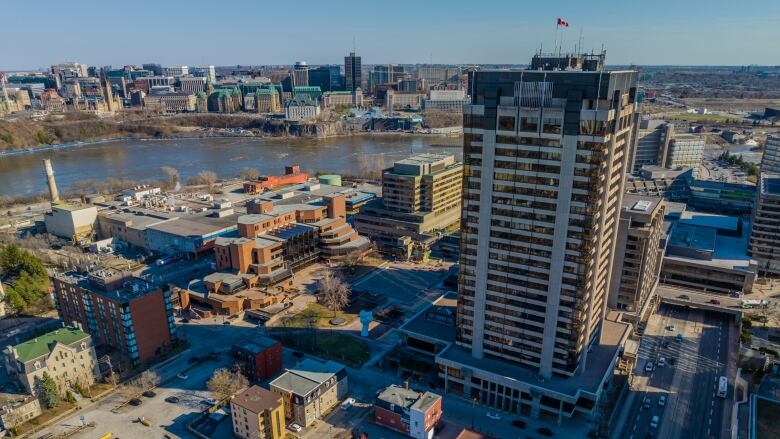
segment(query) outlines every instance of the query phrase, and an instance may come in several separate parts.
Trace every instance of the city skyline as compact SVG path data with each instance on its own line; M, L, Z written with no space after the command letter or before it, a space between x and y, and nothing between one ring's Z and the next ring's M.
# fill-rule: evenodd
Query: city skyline
M572 25L557 32L564 50L573 50L582 29L583 49L607 49L609 65L711 65L780 64L780 54L769 50L778 35L774 25L780 17L780 10L772 0L759 0L746 9L739 3L723 2L713 9L711 1L695 0L680 4L665 0L656 1L651 9L609 0L597 8L566 0L553 5L517 5L502 1L464 5L456 9L440 2L414 4L413 14L409 8L382 9L370 3L332 15L332 6L303 1L300 5L305 14L286 20L260 21L261 16L284 16L287 12L281 5L258 5L238 0L217 10L206 13L198 4L174 2L161 4L140 0L133 9L87 0L78 9L50 1L32 31L25 19L7 22L0 31L0 41L15 42L4 46L0 70L36 69L71 59L91 65L120 65L149 62L173 65L290 65L301 59L313 64L339 64L355 45L365 64L383 63L490 64L522 64L541 46L544 50L553 49L556 17L563 17ZM218 25L232 19L240 21L252 16L254 25L231 26L231 32L221 32ZM24 16L25 11L19 3L6 5L7 16ZM740 39L731 32L721 32L725 25L740 31ZM372 16L392 24L387 31ZM61 31L64 22L68 24L64 39ZM302 25L312 33L300 32Z

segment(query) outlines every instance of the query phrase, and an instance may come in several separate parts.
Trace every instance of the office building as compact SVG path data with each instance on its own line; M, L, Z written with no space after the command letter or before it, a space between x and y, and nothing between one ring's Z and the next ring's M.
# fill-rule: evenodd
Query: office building
M761 167L761 172L764 172L774 174L780 174L780 134L771 134L767 136L766 147L762 158Z
M216 83L216 75L215 66L210 65L208 66L199 66L189 67L188 71L190 75L195 77L206 78L212 83Z
M330 92L343 90L341 71L340 65L326 65L309 70L309 85L319 87L324 92Z
M77 385L87 388L95 383L100 376L96 352L90 335L76 327L64 327L38 336L25 342L8 347L5 351L5 365L8 375L17 378L27 392L31 394L36 394L42 377L45 373L52 377L57 385L61 396L65 396L67 391Z
M230 405L234 436L244 439L283 439L286 435L285 427L286 427L284 408L281 396L258 386L254 385L233 396L230 401Z
M176 77L189 74L189 70L188 66L172 66L170 67L162 67L162 75Z
M424 80L427 85L436 85L456 79L460 73L458 68L454 67L430 66L423 66L417 68L417 78Z
M265 114L274 113L281 113L281 108L280 95L276 87L272 87L270 88L262 88L255 91L255 109L257 113Z
M414 111L417 111L421 109L424 98L424 95L420 93L401 93L390 89L386 91L384 106L387 112L391 114L393 110Z
M235 362L247 378L253 381L263 381L271 377L276 375L282 371L282 346L280 341L259 335L255 335L245 340L235 343L232 350Z
M508 413L539 417L543 412L561 419L576 416L592 417L611 380L621 347L629 332L628 325L605 317L635 107L636 71L603 71L603 56L591 55L571 56L581 70L476 71L472 79L472 103L464 107L464 191L461 225L461 252L456 342L435 357L446 389ZM535 55L532 66L559 66L558 58Z
M322 90L317 86L297 86L293 88L293 96L301 98L308 98L314 102L319 103L321 99L322 95Z
M635 123L629 161L629 172L636 173L640 171L643 166L659 166L663 167L669 150L669 144L674 135L674 125L670 123L660 120L643 119ZM637 119L640 115L637 113Z
M345 90L350 91L354 93L358 88L362 88L362 72L361 57L355 54L355 52L351 52L348 56L345 57Z
M424 110L427 112L439 112L462 113L463 105L469 103L463 90L431 90L429 94L429 98L424 101Z
M748 249L751 226L750 221L741 217L684 210L666 226L668 238L664 257L659 278L661 283L713 293L729 294L735 291L751 291L755 282L758 268L757 263L750 255Z
M209 94L207 103L209 112L228 113L240 112L242 104L241 91L236 87L231 87L229 88L222 88L215 90Z
M206 88L207 78L202 77L188 76L183 76L179 78L179 87L181 92L190 93L196 94L200 92L204 92Z
M780 276L780 174L773 174L762 172L759 177L755 208L753 213L749 252L752 257L757 263L759 275L775 277Z
M176 334L170 292L139 278L133 277L130 273L112 269L100 269L90 272L75 271L55 274L52 279L54 301L61 320L67 324L77 324L91 335L96 346L109 346L126 355L132 364L146 363L171 347Z
M455 161L455 157L447 154L426 153L417 155L395 162L393 167L383 170L382 175L383 198L368 202L355 218L355 226L360 233L369 237L376 242L380 249L406 257L410 257L411 245L419 245L426 249L436 236L435 232L455 225L460 221L462 189L463 163ZM407 236L412 240L403 240Z
M322 95L322 107L331 109L339 107L362 107L364 104L362 89L358 88L354 93L350 91L340 91L324 92Z
M288 369L280 376L268 384L271 391L281 396L284 404L284 412L288 420L296 423L303 427L307 427L327 413L346 397L348 390L348 380L346 368L341 364L331 361L323 362L309 358L300 361L293 369Z
M195 93L189 92L171 92L159 94L150 94L144 97L144 107L154 111L166 113L171 113L194 112L196 109L196 97Z
M432 439L434 435L434 429L442 416L442 396L431 392L420 392L410 389L406 383L403 388L392 384L384 389L377 395L374 405L374 412L375 422L379 425L400 432L406 436L417 439Z
M154 75L158 76L162 75L162 66L159 64L153 63L150 63L146 64L142 64L143 71L144 70L146 70L150 72Z
M309 70L307 63L304 61L299 61L295 63L294 68L291 72L291 86L294 90L295 87L304 87L309 86L309 78L308 74Z
M616 247L609 294L608 307L624 313L624 321L635 323L646 321L653 309L651 303L658 281L664 250L662 243L662 228L664 220L665 204L662 198L627 194L623 198L616 241Z
M629 172L639 173L643 166L658 166L670 169L679 169L692 168L695 178L702 160L705 142L705 138L699 135L675 133L673 124L661 120L643 119L634 125L633 141L631 146L629 162Z

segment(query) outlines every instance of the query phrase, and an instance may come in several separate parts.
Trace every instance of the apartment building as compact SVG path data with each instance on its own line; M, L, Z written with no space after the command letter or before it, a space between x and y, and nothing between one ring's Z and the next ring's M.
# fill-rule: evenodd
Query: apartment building
M780 276L780 174L773 174L762 172L759 178L750 236L749 254L756 260L759 274L763 276ZM766 155L763 162L766 163Z
M414 439L432 439L434 435L434 430L442 415L442 396L431 392L420 392L410 389L406 383L403 388L392 384L384 389L377 395L374 405L374 412L375 422L379 425L399 432Z
M284 405L284 412L287 419L304 427L308 426L336 406L348 394L348 380L346 368L342 365L332 361L321 362L313 359L306 358L296 365L294 369L289 369L276 379L269 383L270 390L282 397Z
M693 168L693 174L695 178L698 173L698 169L701 164L705 144L705 140L703 136L691 134L675 134L670 143L669 147L669 151L664 163L664 166L671 169L688 168Z
M234 435L243 439L283 439L286 434L285 429L286 425L283 400L281 396L258 386L254 385L232 396L230 404Z
M241 341L234 344L232 348L233 357L241 369L250 380L262 381L276 375L282 371L282 367L283 359L281 342L271 338L259 335L255 335L247 339Z
M662 198L624 194L616 241L615 255L608 304L609 308L624 312L624 321L636 323L647 319L652 311L651 301L657 285L664 251L661 241L665 209L665 204Z
M462 190L463 163L455 161L454 155L426 153L415 155L397 162L390 168L382 171L382 198L368 202L356 217L355 226L359 232L373 239L382 249L391 250L402 245L401 237L410 237L415 243L422 243L431 239L436 230L445 229L459 222Z
M609 386L622 344L628 336L629 325L605 319L635 107L636 71L603 71L604 54L561 57L534 56L533 64L540 70L510 71L475 71L472 80L472 104L464 106L464 189L461 228L461 250L456 342L435 357L446 389L509 413L539 417L543 412L562 419L576 416L593 417L604 390ZM581 65L579 70L551 70L562 62Z
M90 272L76 271L55 274L52 278L54 301L61 320L67 324L79 324L92 338L97 346L109 346L126 355L133 364L148 362L171 346L176 335L170 292L142 279L133 277L131 273L112 269L99 269Z
M25 342L6 348L5 353L5 367L9 376L15 376L29 394L35 394L44 372L52 377L57 384L61 395L65 396L67 391L77 385L85 387L91 386L99 377L99 370L97 358L91 336L77 327L64 327L38 336Z
M637 173L641 170L643 166L664 166L666 156L667 156L670 142L674 135L674 124L665 121L653 119L643 119L635 121L634 128L633 140L631 148L628 171L633 173ZM640 117L639 113L636 113L636 118Z

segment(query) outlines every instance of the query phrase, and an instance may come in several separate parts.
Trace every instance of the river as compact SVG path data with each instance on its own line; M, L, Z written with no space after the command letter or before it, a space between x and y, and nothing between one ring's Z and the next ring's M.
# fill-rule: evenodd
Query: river
M129 140L83 145L65 149L0 158L0 195L15 196L41 193L47 190L41 162L43 158L51 158L59 190L67 190L76 182L82 180L103 180L110 177L142 181L164 178L160 167L171 166L177 169L184 180L204 170L214 171L222 178L235 177L242 168L255 168L262 174L281 174L287 164L299 164L302 170L328 172L353 175L368 167L390 166L394 160L406 157L411 153L430 152L443 152L455 154L459 160L462 156L462 139L455 137L400 135L383 135L340 137L321 139L229 138L154 140Z

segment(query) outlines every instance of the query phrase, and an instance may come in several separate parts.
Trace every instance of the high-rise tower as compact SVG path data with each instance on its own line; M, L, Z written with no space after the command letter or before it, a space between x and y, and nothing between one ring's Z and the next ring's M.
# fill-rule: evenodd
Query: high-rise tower
M468 397L512 414L529 410L535 417L543 410L565 416L593 410L617 362L620 345L628 335L627 324L604 320L634 116L637 72L631 71L603 71L603 55L542 59L533 59L538 70L514 71L477 71L472 78L472 104L464 106L464 178L461 226L461 251L456 343L436 356L447 388L459 388Z
M355 52L350 52L350 54L345 57L345 89L354 93L356 89L361 88L362 78L362 74L361 57L355 54Z

